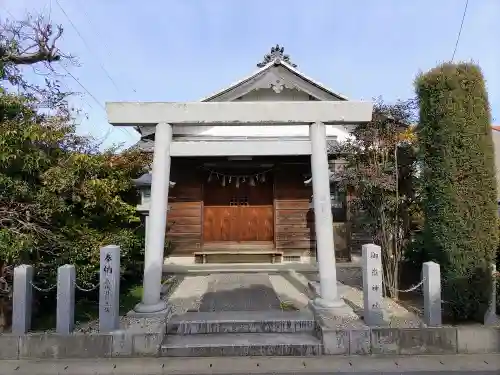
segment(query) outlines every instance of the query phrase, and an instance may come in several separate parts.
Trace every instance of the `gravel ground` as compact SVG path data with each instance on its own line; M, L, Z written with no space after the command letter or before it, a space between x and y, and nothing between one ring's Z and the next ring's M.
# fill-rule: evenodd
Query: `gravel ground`
M198 311L200 307L201 301L208 288L208 280L209 276L186 276L169 298L169 304L171 307L172 315L180 315L188 311Z
M304 310L309 311L308 307L309 299L307 295L303 293L298 289L287 279L282 275L269 275L270 281L274 290L278 296L281 302L282 306L289 304L293 305L293 307L299 310Z
M137 318L126 316L120 316L120 330L127 330L135 332L148 333L156 332L157 327L165 322L165 318ZM163 281L162 299L166 300L175 291L179 284L179 279L171 275L168 279ZM78 324L76 326L74 332L81 333L95 333L99 332L99 323L98 318L89 322Z

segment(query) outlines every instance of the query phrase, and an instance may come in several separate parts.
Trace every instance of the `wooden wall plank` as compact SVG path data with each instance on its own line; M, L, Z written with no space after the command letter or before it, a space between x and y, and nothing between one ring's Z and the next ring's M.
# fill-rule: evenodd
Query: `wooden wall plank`
M281 165L276 174L275 185L275 216L276 248L284 252L285 256L288 253L298 253L310 252L314 247L314 218L310 209L310 197L312 194L312 189L304 185L304 179L303 175L307 172L307 166L299 166L297 165L289 166Z
M301 199L299 200L277 200L276 203L276 209L279 210L291 209L308 210L310 205L310 204L309 200Z
M199 216L187 216L189 217L177 216L172 218L170 215L167 216L168 224L172 226L175 224L176 225L200 225L201 227L201 220Z
M194 225L185 225L177 223L175 223L170 229L169 233L172 234L176 233L180 234L185 233L200 233L201 229L201 225L202 224L198 223Z
M185 256L190 255L199 250L202 244L202 182L194 164L185 161L181 159L173 159L172 166L171 180L175 181L177 185L169 190L169 211L167 215L167 221L170 228L166 238L172 243L172 250L171 255L176 256L181 255ZM189 171L192 173L185 173Z
M172 209L168 212L167 217L171 218L173 220L177 218L181 218L192 217L201 218L201 214L202 210L201 207L201 203L200 201L198 207L182 209Z

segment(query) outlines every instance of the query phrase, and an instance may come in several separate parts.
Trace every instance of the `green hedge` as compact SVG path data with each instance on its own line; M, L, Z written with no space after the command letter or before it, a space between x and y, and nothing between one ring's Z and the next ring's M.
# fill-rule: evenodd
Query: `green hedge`
M420 125L418 131L423 169L424 203L425 222L424 233L424 242L429 259L439 262L442 268L445 313L455 320L481 319L486 309L491 290L491 277L488 271L488 264L494 261L498 238L496 222L497 218L496 184L494 162L494 151L491 130L491 116L485 84L481 70L478 66L468 63L453 64L446 63L417 77L415 84L420 106Z

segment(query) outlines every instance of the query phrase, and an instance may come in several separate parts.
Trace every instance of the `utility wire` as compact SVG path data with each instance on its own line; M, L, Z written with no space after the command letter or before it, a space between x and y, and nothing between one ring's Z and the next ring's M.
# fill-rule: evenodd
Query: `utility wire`
M93 94L63 65L61 63L60 65L71 78L98 104L98 106L106 112L105 108ZM110 127L110 129L106 132L105 136L101 138L103 140L100 142L105 142L109 136L115 128L114 127ZM133 136L122 128L116 128L119 130L124 134L129 137L133 139ZM7 13L12 17L13 21L17 21L16 17L7 9L6 8ZM85 100L84 101L92 108L89 103ZM71 22L68 17L69 22L70 21L71 24Z
M71 73L67 68L62 65L61 65L68 75L76 82L97 104L104 112L106 112L105 108L89 90L73 75ZM113 130L117 129L123 133L125 135L133 140L134 140L133 136L122 128L115 128L111 126L110 127L103 136L98 139L101 144L105 142L109 137L112 134ZM92 107L85 99L84 101L92 108ZM95 125L92 121L92 125L95 126Z
M77 34L83 42L90 53L96 56L96 60L107 77L115 87L117 91L120 91L119 87L99 59L97 55L90 46L89 44L80 32L58 0L55 0L55 2L59 8L73 28ZM71 75L71 74L67 69L63 67L70 76L97 102L101 108L105 111L104 107L75 77ZM133 139L133 136L129 132L124 129L120 127L119 130L124 134ZM103 141L104 142L111 133L109 132L106 137Z
M59 0L55 0L55 1L59 8L62 12L78 35L85 45L88 50L97 57L99 57L97 55L90 46L85 39L64 9L60 3ZM107 70L98 58L96 60L107 77L112 83L119 92L119 90L118 86Z
M104 112L106 112L105 108L93 94L74 76L63 64L60 65L71 78L90 96ZM111 128L107 130L105 134L100 140L101 143L104 143L111 134L113 129L111 126ZM117 128L122 131L122 133L128 136L128 137L132 137L130 133L126 132L121 128ZM95 125L92 121L92 125L94 125L95 127Z
M457 50L461 35L465 18L467 12L469 0L466 0L464 9L461 21L459 30L456 41L452 56L451 61L453 61Z
M67 74L76 82L99 106L101 108L105 111L105 108L93 94L76 78L65 66L61 64L60 66L64 69Z
M101 37L97 31L98 29L85 9L85 7L81 6L80 9L94 32L99 38L100 42L105 48L109 53L113 50L109 48L108 47L104 41L104 38ZM134 93L137 93L136 89L131 85L131 88ZM81 1L77 0L77 3L81 3L79 2Z
M73 75L71 73L65 66L61 64L61 66L72 79L89 95L98 105L105 112L107 111L106 110L104 106L99 101L80 81ZM112 132L112 130L111 129L117 129L132 139L133 139L133 136L122 128L121 127L117 128L112 127L110 130L107 131L106 134L102 140L102 142L105 142Z
M111 51L111 49L107 47L105 43L103 42L104 38L100 37L99 33L97 32L97 28L91 19L91 18L83 6L80 8L85 17L86 17L87 21L96 35L98 36L101 43L107 51ZM91 50L83 37L76 27L71 21L69 17L64 10L59 2L59 0L55 0L58 4L60 8L68 19L72 25L86 45L89 50ZM112 81L116 89L120 92L120 91L116 84L112 79L108 73L107 75ZM129 132L124 130L123 128L119 127L118 129L123 132L130 136ZM131 85L131 88L134 93L137 93L136 89ZM101 63L101 67L107 74L107 71ZM110 134L110 132L105 136L104 142Z

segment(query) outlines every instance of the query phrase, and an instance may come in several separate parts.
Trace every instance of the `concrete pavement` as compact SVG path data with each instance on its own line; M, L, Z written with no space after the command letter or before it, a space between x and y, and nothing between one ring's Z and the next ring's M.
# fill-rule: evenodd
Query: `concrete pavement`
M398 374L402 373L414 375L447 374L461 374L490 375L500 373L500 356L496 354L472 355L382 357L355 357L337 356L309 358L292 357L287 358L273 357L254 358L244 357L228 358L154 358L134 359L78 360L0 361L0 375L43 374L66 374L70 375L105 374L163 374L291 374L346 374L350 373L365 374Z

